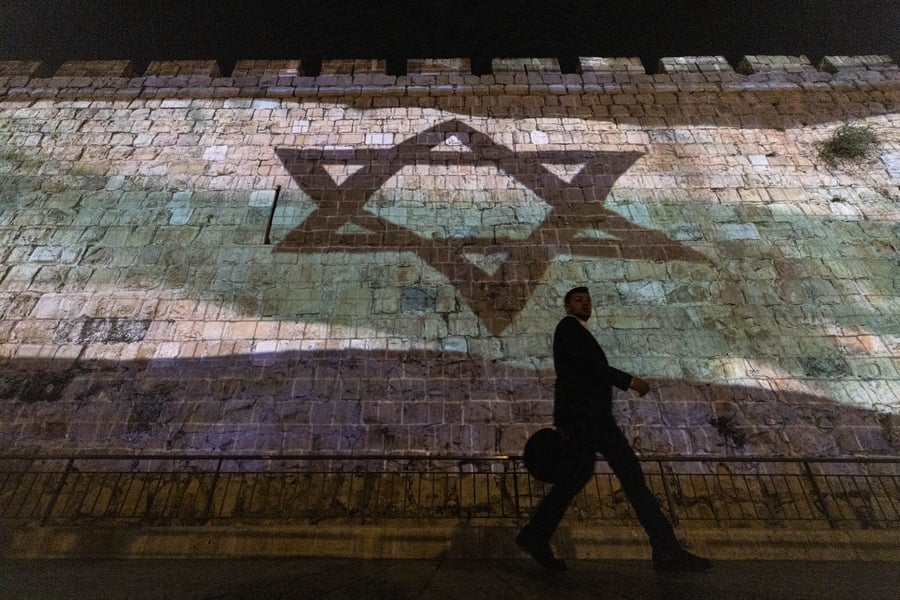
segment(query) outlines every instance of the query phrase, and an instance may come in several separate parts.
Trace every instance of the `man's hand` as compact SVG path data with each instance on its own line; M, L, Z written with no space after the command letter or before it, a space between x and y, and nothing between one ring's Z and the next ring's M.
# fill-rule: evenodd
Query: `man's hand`
M630 383L629 388L637 392L639 396L643 396L650 391L650 385L644 380L638 377L633 376Z

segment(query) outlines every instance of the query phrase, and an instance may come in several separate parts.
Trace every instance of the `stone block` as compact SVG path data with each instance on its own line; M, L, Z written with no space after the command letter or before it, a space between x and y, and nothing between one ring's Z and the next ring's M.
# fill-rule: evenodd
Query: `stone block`
M148 66L144 74L145 77L154 77L161 78L180 77L184 78L197 77L206 77L211 78L220 76L220 68L218 64L215 60L170 60L166 61L152 61Z
M467 58L457 58L453 59L407 59L407 75L434 75L434 76L451 74L460 75L471 75L471 61Z
M320 75L386 75L386 69L387 61L383 59L327 59L322 61Z
M131 61L125 60L81 60L77 61L68 61L62 64L55 73L53 77L76 77L99 78L130 78L135 76L134 66Z
M233 78L250 77L248 78L269 78L269 79L302 77L304 74L302 66L299 59L293 60L239 60L235 65L230 76Z
M263 208L268 208L272 207L275 201L276 194L276 190L254 190L250 195L248 204L250 207Z
M559 61L555 58L496 58L492 60L492 70L495 76L507 74L534 74L538 75L546 73L560 73Z
M0 77L7 78L20 78L43 77L48 74L42 61L16 60L14 61L0 61Z
M844 71L863 71L867 70L876 71L897 71L900 67L887 55L854 55L850 56L825 56L822 61L819 68L823 71L831 73L838 73Z
M639 57L579 57L579 73L613 73L636 74L642 75L645 74L645 69Z
M680 57L662 57L658 63L657 70L659 73L670 74L677 73L734 72L731 66L723 56L684 56Z
M746 75L768 73L791 72L798 73L807 70L815 70L808 57L804 55L795 56L785 55L745 55L740 62L736 70L738 73Z

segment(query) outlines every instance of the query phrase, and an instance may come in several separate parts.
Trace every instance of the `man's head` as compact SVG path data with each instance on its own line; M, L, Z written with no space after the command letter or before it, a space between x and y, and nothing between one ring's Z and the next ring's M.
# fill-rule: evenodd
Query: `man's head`
M567 315L574 316L584 321L590 318L592 311L591 297L587 287L576 287L567 292L564 298L564 306Z

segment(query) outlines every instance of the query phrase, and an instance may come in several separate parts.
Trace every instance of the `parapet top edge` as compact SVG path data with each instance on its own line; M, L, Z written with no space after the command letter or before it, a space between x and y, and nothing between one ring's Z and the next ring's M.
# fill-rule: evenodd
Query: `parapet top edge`
M329 59L313 62L300 59L263 60L243 59L227 66L216 60L163 60L140 64L131 60L74 60L55 65L39 60L0 61L0 77L18 77L21 85L33 79L78 78L98 79L109 78L232 78L252 77L391 76L404 75L413 76L526 74L531 75L621 72L651 74L706 73L714 72L747 75L772 72L808 70L835 73L846 71L887 71L900 69L890 55L828 55L816 66L804 55L744 55L737 65L732 65L722 56L684 56L662 57L650 69L638 57L578 57L577 61L562 61L556 58L497 58L490 60L490 71L473 69L473 61L467 58L414 58L406 60L404 69L383 59Z

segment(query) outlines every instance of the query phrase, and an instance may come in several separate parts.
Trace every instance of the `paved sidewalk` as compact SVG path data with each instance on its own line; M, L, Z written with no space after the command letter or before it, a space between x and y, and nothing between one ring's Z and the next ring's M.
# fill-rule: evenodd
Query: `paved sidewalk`
M436 559L427 560L308 559L155 560L0 560L0 597L7 599L156 599L169 598L240 599L407 599L553 599L608 598L641 599L836 599L897 600L900 587L900 566L896 562L718 561L711 572L700 574L657 574L648 561L571 561L569 570L563 574L547 573L528 560L511 559L497 560Z
M527 556L512 543L519 529L511 526L444 525L424 520L403 524L372 525L327 523L300 525L262 526L129 527L87 522L77 526L27 526L0 528L0 560L69 559L186 560L265 559L300 559L327 558L357 560L400 559L476 559L489 561ZM897 528L830 530L809 530L765 527L761 522L753 528L676 529L688 549L717 561L894 561L900 563L900 545ZM573 527L564 523L551 540L557 555L569 561L644 560L651 552L644 532L638 527Z

